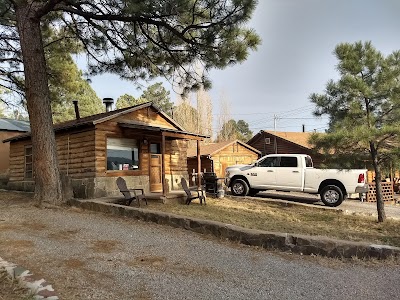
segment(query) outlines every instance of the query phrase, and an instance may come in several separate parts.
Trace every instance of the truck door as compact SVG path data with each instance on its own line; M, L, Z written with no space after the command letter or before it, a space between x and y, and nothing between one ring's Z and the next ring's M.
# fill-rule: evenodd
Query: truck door
M275 169L276 179L276 188L278 189L282 188L282 190L298 191L302 191L303 181L303 169L300 162L298 157L294 156L281 156L279 164Z
M249 175L251 179L250 181L252 187L265 188L272 187L270 186L275 186L276 182L276 177L275 173L276 171L276 167L279 163L279 157L267 157L263 160L258 162L258 165L253 168L249 169Z

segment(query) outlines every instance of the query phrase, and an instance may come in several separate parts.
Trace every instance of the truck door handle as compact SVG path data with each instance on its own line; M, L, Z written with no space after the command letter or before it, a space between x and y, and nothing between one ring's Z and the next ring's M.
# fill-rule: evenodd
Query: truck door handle
M299 173L299 171L291 171L294 173Z
M267 172L275 172L272 170L267 170Z

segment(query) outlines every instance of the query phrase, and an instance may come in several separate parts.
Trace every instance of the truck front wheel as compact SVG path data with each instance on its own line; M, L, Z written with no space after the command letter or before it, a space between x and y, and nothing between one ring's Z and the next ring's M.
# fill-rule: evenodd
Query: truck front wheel
M249 188L246 182L242 179L235 179L232 183L231 187L231 191L234 196L245 196L248 194Z
M344 198L342 190L338 187L334 185L329 185L325 187L324 187L321 192L320 194L321 200L324 204L331 207L335 207L340 205L343 202Z

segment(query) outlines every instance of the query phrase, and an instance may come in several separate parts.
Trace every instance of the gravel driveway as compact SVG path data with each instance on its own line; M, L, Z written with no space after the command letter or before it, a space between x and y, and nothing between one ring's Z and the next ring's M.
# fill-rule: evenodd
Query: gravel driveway
M48 280L56 290L61 299L258 299L396 299L400 293L400 270L398 266L378 264L374 266L357 263L346 263L335 260L289 255L280 255L276 253L218 240L180 229L84 211L73 208L38 209L29 202L19 203L0 200L0 257L21 265Z
M257 194L256 198L264 199L267 200L288 201L292 203L299 203L310 204L321 207L327 207L320 201L320 197L317 195L312 195L303 193L293 192L266 191ZM364 215L377 216L377 211L376 202L362 202L357 199L347 199L336 209L342 210L348 214L359 214ZM387 217L396 219L400 219L400 204L395 204L392 202L385 202L385 212ZM400 198L398 194L394 194L397 202Z

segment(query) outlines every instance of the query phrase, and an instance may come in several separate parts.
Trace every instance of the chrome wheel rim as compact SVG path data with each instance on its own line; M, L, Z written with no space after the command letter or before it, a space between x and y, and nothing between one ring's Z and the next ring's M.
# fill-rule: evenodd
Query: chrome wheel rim
M243 185L239 183L235 183L233 186L233 190L235 194L242 194L244 191L244 189Z
M337 202L339 199L339 193L337 191L333 190L329 190L325 193L324 197L325 201L332 204Z

